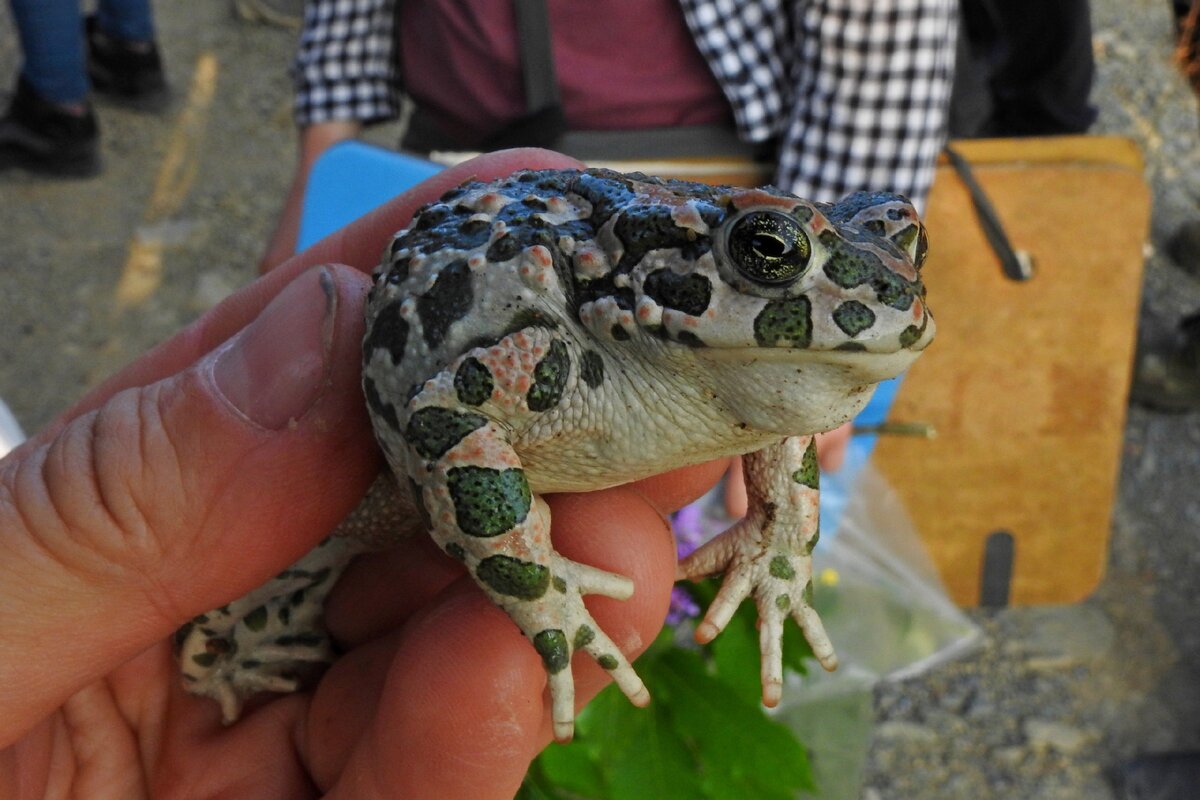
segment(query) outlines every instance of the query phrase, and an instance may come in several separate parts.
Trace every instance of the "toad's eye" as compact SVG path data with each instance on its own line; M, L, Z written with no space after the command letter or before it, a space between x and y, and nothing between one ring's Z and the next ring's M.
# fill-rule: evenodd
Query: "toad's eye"
M735 223L729 235L728 244L729 255L739 272L747 278L761 284L776 285L796 280L805 270L809 261L811 250L809 239L797 221L784 213L769 211L747 213Z

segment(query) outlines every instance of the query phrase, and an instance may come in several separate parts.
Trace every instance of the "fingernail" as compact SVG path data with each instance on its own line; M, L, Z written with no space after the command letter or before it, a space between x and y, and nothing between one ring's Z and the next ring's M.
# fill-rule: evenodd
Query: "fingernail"
M272 430L279 430L302 417L321 395L325 386L337 303L336 288L330 271L322 269L308 271L288 285L250 326L237 335L218 355L212 371L215 385L232 406L257 425Z

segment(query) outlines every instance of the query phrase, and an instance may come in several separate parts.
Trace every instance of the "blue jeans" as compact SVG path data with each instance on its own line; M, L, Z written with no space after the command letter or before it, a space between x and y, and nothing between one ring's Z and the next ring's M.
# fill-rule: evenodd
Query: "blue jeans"
M24 56L22 75L38 95L51 102L62 104L78 103L86 99L89 89L87 77L80 0L9 0ZM154 37L150 0L100 0L97 10L97 26L103 32L115 38L136 41L152 41Z

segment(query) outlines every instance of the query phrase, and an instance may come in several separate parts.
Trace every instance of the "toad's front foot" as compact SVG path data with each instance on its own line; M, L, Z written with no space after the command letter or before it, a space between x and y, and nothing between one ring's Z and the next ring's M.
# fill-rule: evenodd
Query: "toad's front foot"
M515 602L511 596L495 598L534 645L545 665L551 697L551 712L555 736L558 741L568 741L573 737L575 712L574 681L570 662L573 653L583 650L609 673L625 695L638 707L649 703L649 692L619 647L603 632L583 603L583 594L598 594L622 600L628 599L633 593L633 583L628 578L569 560L555 553L551 558L549 587L536 599Z
M770 708L777 705L782 695L782 640L784 623L789 615L796 620L820 665L830 671L837 667L837 658L832 644L816 611L812 606L812 564L810 555L775 551L754 540L759 539L752 522L744 520L715 540L694 553L680 565L681 577L696 579L717 573L725 573L722 586L694 634L701 645L712 641L726 626L744 599L753 594L759 617L762 695L763 703Z

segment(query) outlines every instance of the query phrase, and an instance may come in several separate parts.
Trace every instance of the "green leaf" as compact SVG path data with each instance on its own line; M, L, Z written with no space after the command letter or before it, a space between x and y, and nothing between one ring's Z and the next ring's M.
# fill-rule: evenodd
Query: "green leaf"
M622 746L602 766L608 777L613 797L622 800L695 800L702 795L694 757L666 717L667 711L659 703L649 709L642 709L623 732Z
M669 714L677 731L689 740L699 759L703 786L712 797L753 797L759 800L790 800L799 790L813 788L811 770L803 747L789 729L765 716L760 706L745 703L734 689L708 675L698 654L678 650L665 655L658 666L670 681Z
M567 744L552 744L545 749L537 760L540 778L551 786L568 795L552 795L605 800L611 796L605 786L604 778L587 743L579 738Z
M709 646L717 677L735 691L745 704L757 704L761 697L761 686L760 671L761 659L759 642L756 626L756 611L752 603L744 603L726 627Z

